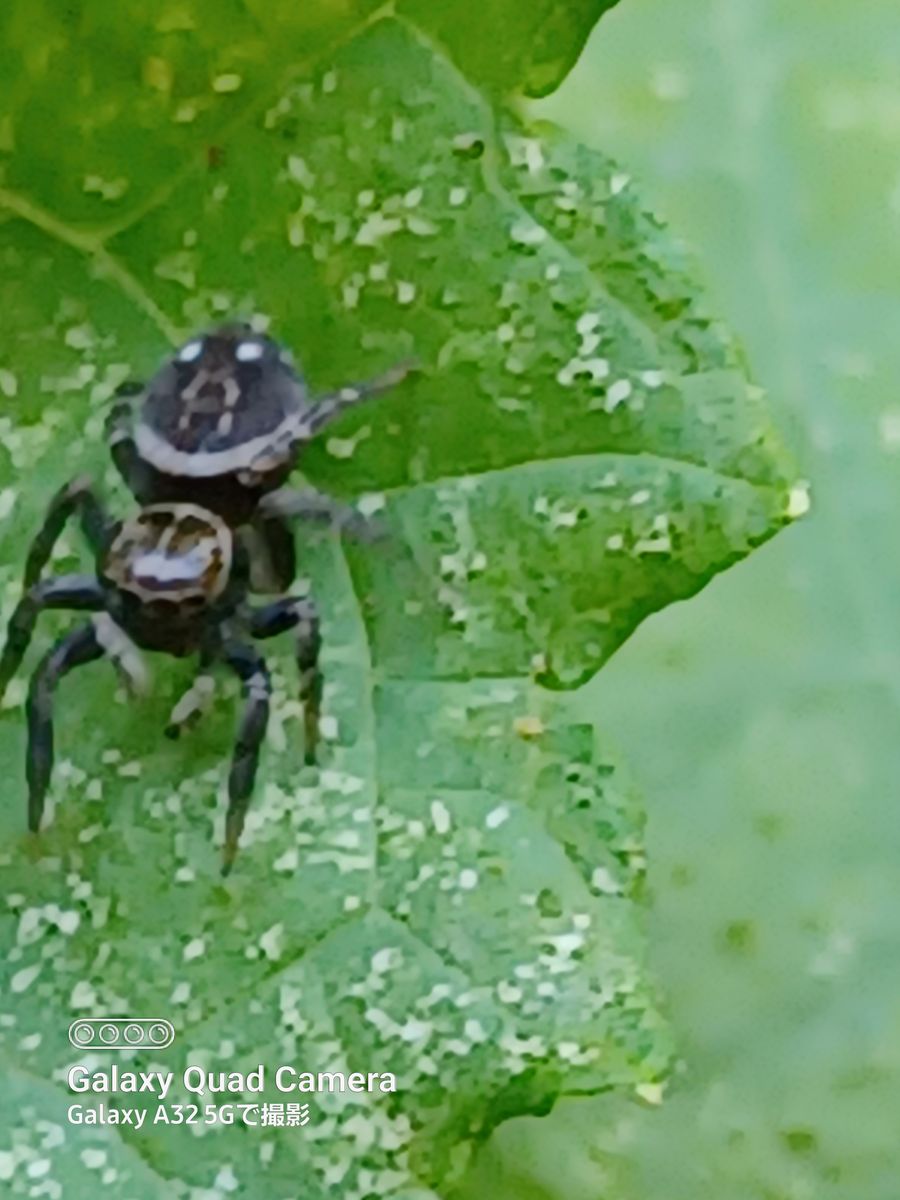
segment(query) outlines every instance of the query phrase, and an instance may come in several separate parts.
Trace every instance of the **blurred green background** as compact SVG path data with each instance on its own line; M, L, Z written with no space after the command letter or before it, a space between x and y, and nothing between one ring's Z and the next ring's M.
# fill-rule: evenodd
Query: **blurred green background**
M510 1122L484 1151L461 1196L524 1200L826 1198L892 1200L900 1189L900 608L897 525L900 506L900 25L896 0L628 0L601 22L579 65L560 92L537 109L620 159L641 178L642 191L693 247L715 308L737 329L813 484L813 514L686 603L648 621L584 695L632 761L649 807L652 964L667 994L686 1066L661 1109L602 1099L565 1102L547 1119Z

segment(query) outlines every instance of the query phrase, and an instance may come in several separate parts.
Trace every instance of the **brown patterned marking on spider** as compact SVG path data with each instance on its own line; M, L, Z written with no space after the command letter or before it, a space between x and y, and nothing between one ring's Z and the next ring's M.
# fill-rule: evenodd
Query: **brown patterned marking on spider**
M145 507L132 519L124 523L111 545L105 569L108 578L120 588L132 593L147 604L162 594L169 600L186 601L196 597L210 603L219 596L227 583L233 559L233 540L230 528L216 515L193 504L158 504Z
M319 621L314 603L308 598L284 597L255 610L248 605L249 567L246 555L221 516L192 503L151 504L123 523L110 520L88 479L80 479L58 491L27 556L24 592L10 620L0 662L0 699L25 655L40 613L47 608L90 612L93 619L62 638L47 652L32 677L27 702L28 738L26 762L29 830L38 833L54 759L53 710L56 685L68 671L107 655L138 691L143 680L142 649L180 656L198 654L201 680L175 710L167 733L173 735L196 716L212 666L221 662L241 680L244 704L229 773L223 874L231 869L251 797L269 713L270 681L265 661L250 641L294 630L306 735L305 756L309 764L315 760L322 681L318 663L320 644ZM40 578L66 521L76 513L96 559L96 574Z

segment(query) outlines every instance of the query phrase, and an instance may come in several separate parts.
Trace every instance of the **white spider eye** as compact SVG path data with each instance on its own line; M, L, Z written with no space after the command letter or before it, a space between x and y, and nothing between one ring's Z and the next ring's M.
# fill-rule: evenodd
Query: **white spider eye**
M203 341L198 339L188 342L181 350L178 355L178 360L182 362L190 362L196 360L202 352L203 348Z
M257 360L261 358L265 349L261 342L248 340L239 342L235 350L235 356L238 361L245 362Z

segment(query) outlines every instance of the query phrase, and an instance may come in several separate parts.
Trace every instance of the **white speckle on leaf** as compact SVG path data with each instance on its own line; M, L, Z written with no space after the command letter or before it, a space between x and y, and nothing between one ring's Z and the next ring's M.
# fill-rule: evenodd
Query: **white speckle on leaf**
M635 1093L646 1102L655 1106L661 1104L664 1096L664 1085L660 1083L648 1083L639 1083L635 1088Z
M40 973L42 966L41 962L21 969L13 975L10 984L10 988L13 993L18 994L27 990Z
M502 980L497 986L497 994L499 998L503 1003L512 1004L518 1003L523 997L523 990L518 986Z
M214 1187L225 1192L231 1192L236 1190L239 1186L239 1182L230 1164L225 1164L218 1172L214 1181Z
M541 244L546 240L547 232L545 228L529 218L519 218L510 229L511 240L516 244L524 246L536 246Z
M793 486L789 491L786 511L788 518L795 519L804 516L810 509L811 503L809 483L802 481Z
M621 404L628 400L632 393L632 385L630 381L626 379L620 379L611 384L607 392L607 400L606 407L607 411L613 411Z
M513 729L519 736L525 738L538 737L546 730L543 722L539 716L533 715L522 715L515 718L513 722Z
M189 1001L191 992L191 986L189 982L185 981L181 981L174 987L170 997L170 1003L175 1004L185 1004Z
M213 90L220 94L226 94L235 92L240 89L243 81L241 75L233 72L228 72L219 75L214 78L212 84Z
M403 958L401 951L396 947L385 947L375 952L371 959L371 971L377 975L383 974L398 967L402 964Z
M273 869L280 872L292 872L299 866L299 852L297 847L291 847L275 860L273 864Z
M449 811L440 800L436 800L431 803L430 810L431 819L436 832L440 835L444 835L450 831L451 825L451 819Z
M357 500L357 507L359 512L364 516L371 516L385 508L386 502L386 496L382 493L366 493Z
M90 983L85 980L80 980L74 987L71 993L69 1002L71 1008L75 1009L92 1007L96 1000L96 995L94 989Z
M403 228L403 222L398 218L386 216L380 212L376 212L369 215L359 228L355 237L355 244L362 246L376 246L380 241Z
M277 961L282 953L282 942L284 927L282 923L277 923L260 936L259 942L261 949L269 961Z
M304 160L300 155L289 155L287 161L287 168L289 177L306 189L312 189L317 179Z
M434 1028L433 1024L410 1016L400 1028L399 1034L402 1040L409 1043L426 1041L432 1033Z
M621 893L621 888L618 882L606 867L596 867L592 873L591 880L591 886L595 889L606 894L614 895Z
M67 936L74 934L78 928L80 923L80 913L76 910L60 911L56 917L56 924L61 933Z
M204 955L206 948L205 938L198 937L191 940L185 947L183 953L183 957L184 961L191 961Z

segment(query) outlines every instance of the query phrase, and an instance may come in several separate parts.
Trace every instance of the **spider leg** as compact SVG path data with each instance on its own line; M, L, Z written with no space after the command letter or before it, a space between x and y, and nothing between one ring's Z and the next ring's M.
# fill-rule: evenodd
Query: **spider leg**
M227 875L232 868L254 784L258 764L259 750L267 728L271 690L270 677L264 660L253 647L231 642L224 647L223 658L241 680L244 705L237 736L228 781L229 802L226 819L222 874Z
M292 598L288 597L273 603L251 613L251 635L259 639L269 638L291 629L296 629L296 659L300 676L299 690L304 714L304 760L309 766L315 762L318 742L323 680L319 664L321 645L320 621L315 604L310 598Z
M146 501L148 487L147 468L140 458L133 438L134 398L143 392L144 385L136 381L126 381L116 389L116 401L107 416L105 423L105 435L114 464L129 490L139 499Z
M105 595L101 586L96 580L86 576L71 575L44 580L29 589L16 606L8 624L6 641L0 659L0 701L9 682L20 665L30 643L39 614L45 609L68 609L99 612L105 608Z
M282 521L288 518L317 521L329 524L335 530L348 532L364 541L372 541L383 534L378 523L365 516L356 509L310 487L301 489L282 487L265 495L260 501L259 512L267 523L278 519Z
M27 589L37 582L67 521L72 514L77 512L85 536L93 551L99 555L105 547L113 524L110 520L88 477L82 476L59 489L50 502L42 527L33 540L27 557L24 575L24 585Z
M96 614L93 620L94 627L99 641L105 653L110 660L119 677L132 696L143 696L150 690L150 676L141 651L121 626L107 612Z
M39 829L43 813L46 792L50 781L54 758L53 717L53 705L55 688L60 679L73 668L101 658L104 652L93 625L86 625L70 633L58 641L44 657L31 680L27 704L28 741L26 765L26 774L28 785L28 828L35 834Z
M413 363L404 361L374 379L367 382L346 385L314 401L307 412L303 414L298 431L297 440L302 441L308 440L343 411L391 389L404 379L414 367Z
M239 528L237 536L247 555L250 589L255 593L283 595L291 586L296 576L296 551L293 533L286 521L279 517L269 517L257 512L250 523Z
M198 672L191 686L181 697L173 708L167 725L164 732L166 737L176 740L183 731L193 726L210 704L215 690L214 678L210 670L214 656L210 651L203 650L200 655Z

